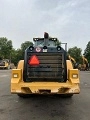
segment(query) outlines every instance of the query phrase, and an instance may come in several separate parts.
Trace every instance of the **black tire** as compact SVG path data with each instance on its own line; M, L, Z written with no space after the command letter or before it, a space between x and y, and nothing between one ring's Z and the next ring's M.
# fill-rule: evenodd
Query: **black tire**
M28 94L16 94L21 98L29 98L31 96Z
M61 97L66 98L72 98L73 94L62 94Z

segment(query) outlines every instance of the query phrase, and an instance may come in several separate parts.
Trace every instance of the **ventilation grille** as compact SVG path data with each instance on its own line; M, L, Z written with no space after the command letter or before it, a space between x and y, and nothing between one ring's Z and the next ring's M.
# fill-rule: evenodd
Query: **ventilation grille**
M27 63L27 76L28 80L37 81L63 81L64 71L64 60L63 53L28 53L28 60L34 55L36 55L38 58L40 62L41 63L37 66L32 66L28 64ZM28 63L28 61L26 62Z

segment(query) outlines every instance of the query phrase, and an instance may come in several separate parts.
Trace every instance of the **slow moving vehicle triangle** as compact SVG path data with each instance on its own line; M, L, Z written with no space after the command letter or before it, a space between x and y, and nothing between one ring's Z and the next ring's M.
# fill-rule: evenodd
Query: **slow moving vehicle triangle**
M29 61L29 64L32 65L39 65L40 62L39 61L38 57L35 55L33 55Z

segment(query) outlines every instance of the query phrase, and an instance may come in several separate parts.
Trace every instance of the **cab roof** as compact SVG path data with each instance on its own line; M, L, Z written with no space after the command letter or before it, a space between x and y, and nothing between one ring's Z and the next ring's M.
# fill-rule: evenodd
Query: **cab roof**
M34 43L35 41L44 40L44 38L33 38ZM47 40L57 41L57 38L50 38Z

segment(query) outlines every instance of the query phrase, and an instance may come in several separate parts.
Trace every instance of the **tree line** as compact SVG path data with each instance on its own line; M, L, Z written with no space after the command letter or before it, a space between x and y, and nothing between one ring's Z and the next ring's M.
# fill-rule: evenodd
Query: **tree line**
M1 37L0 40L0 59L8 59L13 63L16 65L17 65L18 61L24 59L24 53L25 49L31 45L33 45L33 43L29 41L25 41L25 42L21 44L20 48L16 49L13 47L12 40L9 40L5 37ZM78 63L82 62L81 61L82 51L82 49L77 47L78 46L74 46L74 47L68 49L68 54L73 57L76 61ZM90 41L89 41L86 46L85 51L84 49L84 54L83 54L87 59L89 62L90 64Z
M24 52L27 47L33 44L33 43L29 41L25 41L25 42L21 44L20 48L16 49L13 47L12 40L8 40L7 38L3 37L1 37L0 40L0 59L9 59L10 61L11 62L15 64L16 66L18 62L18 61L24 59Z

